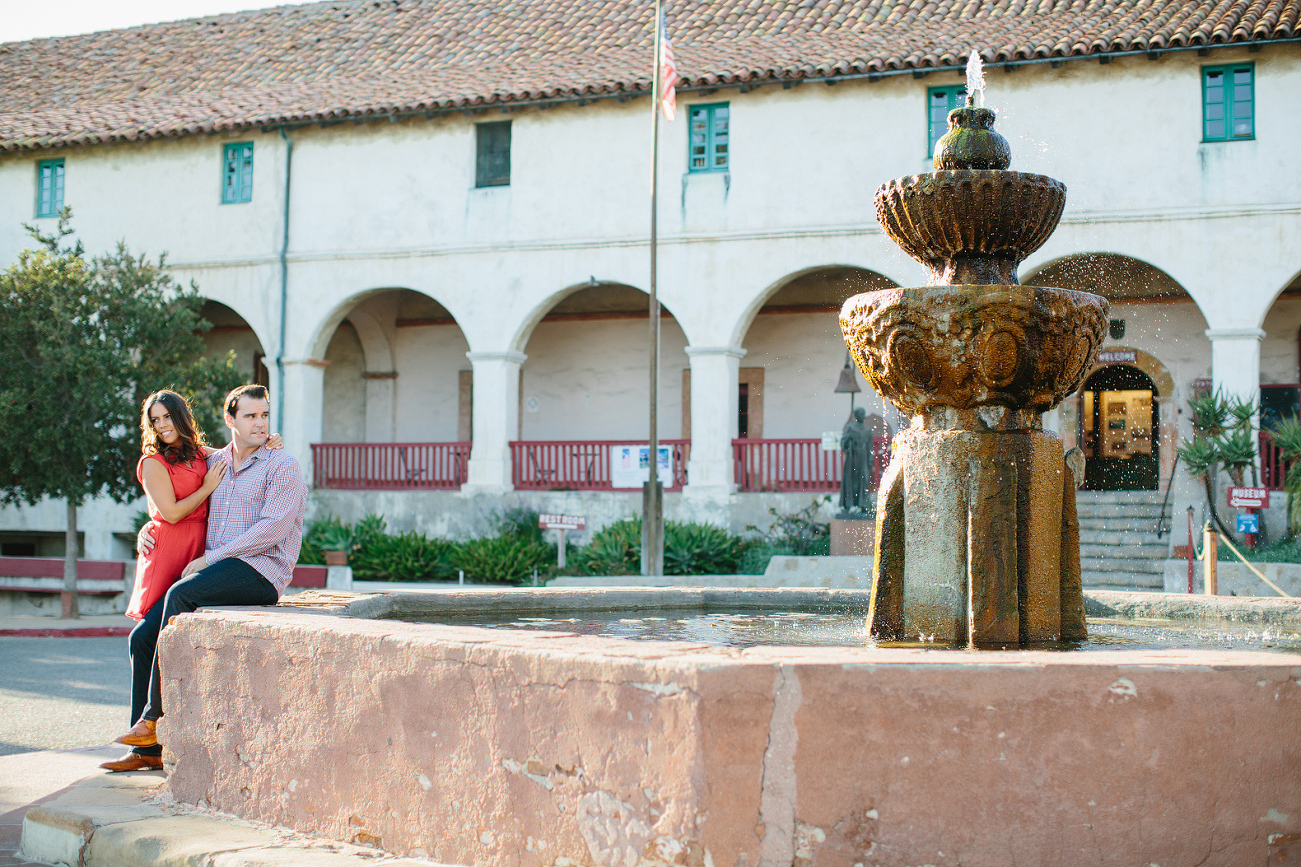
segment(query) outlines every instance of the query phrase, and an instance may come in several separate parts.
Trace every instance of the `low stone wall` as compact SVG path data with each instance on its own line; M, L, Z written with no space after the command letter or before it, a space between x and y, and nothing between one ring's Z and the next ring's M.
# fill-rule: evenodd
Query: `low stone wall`
M1235 560L1217 562L1217 587L1219 596L1258 597L1279 597L1278 593L1240 562ZM1254 565L1271 581L1292 597L1301 597L1301 564L1258 563ZM1188 569L1186 559L1165 561L1163 576L1164 591L1168 593L1186 593L1188 585ZM1200 561L1194 561L1194 593L1201 594L1204 589L1204 564Z
M177 800L406 854L466 865L949 865L1152 863L1261 863L1301 829L1301 672L1295 656L1247 651L958 652L875 648L720 648L329 616L350 613L403 617L490 604L589 607L606 602L646 607L658 594L677 605L731 594L804 594L809 602L862 605L867 594L851 591L624 591L609 589L316 597L320 610L226 609L181 616L161 637L165 716L159 726Z
M709 586L713 587L812 588L871 589L874 559L870 556L777 556L771 558L763 575L733 575L597 576L559 576L548 584L553 587L640 586L669 587Z

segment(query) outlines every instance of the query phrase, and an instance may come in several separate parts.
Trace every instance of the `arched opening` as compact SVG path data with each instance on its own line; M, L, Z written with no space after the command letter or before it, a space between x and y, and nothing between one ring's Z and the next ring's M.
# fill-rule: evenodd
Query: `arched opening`
M1109 300L1110 320L1096 367L1086 382L1108 365L1127 364L1154 381L1151 434L1152 457L1135 462L1092 466L1085 487L1096 489L1154 489L1171 482L1178 439L1181 403L1210 377L1211 344L1206 334L1208 324L1196 302L1179 282L1161 268L1135 258L1114 253L1094 252L1076 254L1050 262L1025 276L1022 282L1028 285L1051 286L1099 294ZM1084 403L1085 387L1044 419L1047 426L1057 429L1067 446L1085 446L1086 423L1091 421ZM1141 466L1155 467L1156 481L1137 469ZM1088 463L1116 459L1098 457Z
M518 489L580 490L640 487L637 467L625 464L638 461L636 446L649 440L649 299L646 292L625 284L593 280L564 296L536 320L523 345L526 358L520 370L518 436L512 446L513 485ZM682 392L687 340L678 322L666 308L661 308L657 432L661 447L668 449L672 475L666 478L666 489L679 489L684 482L689 446L680 435L684 425ZM622 448L628 453L621 459L616 456Z
M328 340L323 357L325 363L322 438L324 442L442 442L469 441L471 388L468 344L454 317L439 301L414 290L402 288L370 292L348 310Z
M467 342L453 315L435 299L409 288L372 290L357 297L328 336L321 334L323 375L321 444L315 446L316 486L357 489L458 488L465 482L472 430L472 382Z
M1091 374L1081 389L1081 447L1086 457L1085 490L1157 490L1160 478L1160 394L1151 376L1132 364L1110 364Z
M1259 424L1262 432L1261 453L1262 482L1271 489L1282 490L1287 467L1268 433L1283 420L1301 416L1301 272L1288 283L1273 301L1261 324L1264 334L1260 348L1260 401Z
M521 370L519 440L648 438L649 352L649 299L647 293L630 285L596 281L564 297L544 315L530 333L524 348L527 358ZM681 431L681 371L687 368L686 336L669 309L661 307L660 386L657 433L664 439L678 438Z
M859 293L897 287L893 281L877 272L850 266L828 266L808 270L779 284L758 310L740 342L747 354L741 360L741 394L748 399L748 417L739 419L739 430L749 432L749 438L791 438L818 437L824 431L839 431L848 420L853 405L867 407L869 426L877 436L890 436L899 424L898 413L868 386L856 369L851 371L861 393L836 393L846 361L846 348L837 317L845 301Z
M254 330L238 312L223 303L209 299L205 301L201 309L201 316L213 325L203 335L207 358L224 357L227 352L235 352L235 365L247 381L269 386L269 375L263 346Z
M1024 285L1049 286L1099 294L1114 302L1191 299L1186 290L1166 272L1144 261L1120 254L1097 252L1070 255L1046 264L1021 279Z

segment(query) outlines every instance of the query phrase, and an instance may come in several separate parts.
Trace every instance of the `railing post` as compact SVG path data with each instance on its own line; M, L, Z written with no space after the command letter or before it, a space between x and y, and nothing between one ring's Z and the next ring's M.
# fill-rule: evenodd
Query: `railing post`
M1205 524L1203 552L1204 560L1204 595L1218 595L1217 567L1218 549L1218 535L1209 521Z

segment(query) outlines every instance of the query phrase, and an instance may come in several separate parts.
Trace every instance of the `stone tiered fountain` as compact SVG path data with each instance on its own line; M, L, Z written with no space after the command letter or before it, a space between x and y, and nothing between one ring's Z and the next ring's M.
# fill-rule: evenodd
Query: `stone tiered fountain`
M1084 292L1018 285L1016 266L1048 239L1063 214L1065 185L1046 176L1009 171L1010 148L992 126L996 115L969 102L949 113L949 130L935 147L935 172L896 179L881 186L875 196L877 218L893 240L931 271L929 286L868 292L847 300L840 317L842 331L866 379L913 421L894 441L894 456L879 489L874 587L869 622L877 640L931 639L937 643L1007 646L1086 637L1075 501L1076 480L1066 464L1061 439L1041 428L1040 416L1077 388L1102 339L1109 307L1104 298Z

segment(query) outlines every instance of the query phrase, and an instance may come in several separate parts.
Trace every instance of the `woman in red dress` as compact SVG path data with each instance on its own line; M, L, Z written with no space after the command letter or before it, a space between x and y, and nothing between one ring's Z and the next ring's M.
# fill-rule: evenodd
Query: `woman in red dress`
M153 393L144 401L141 425L143 454L137 466L137 477L145 491L156 544L149 553L138 557L134 588L126 614L139 622L130 634L130 658L133 670L131 724L140 718L146 699L163 608L162 601L169 588L179 579L185 566L204 553L209 495L219 484L227 469L224 461L217 462L210 470L205 459L210 452L185 399L170 389ZM161 746L135 747L122 758L100 765L110 771L161 770ZM268 444L268 448L280 448L278 434Z

